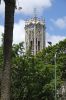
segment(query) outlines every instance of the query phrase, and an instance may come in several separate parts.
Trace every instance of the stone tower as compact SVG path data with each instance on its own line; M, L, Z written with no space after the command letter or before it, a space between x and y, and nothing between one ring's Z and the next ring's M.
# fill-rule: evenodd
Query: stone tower
M45 21L43 20L41 20L36 17L34 17L34 18L26 21L25 24L25 40L26 46L26 50L27 52L30 48L32 54L35 55L36 55L37 52L43 50L41 49L45 48Z

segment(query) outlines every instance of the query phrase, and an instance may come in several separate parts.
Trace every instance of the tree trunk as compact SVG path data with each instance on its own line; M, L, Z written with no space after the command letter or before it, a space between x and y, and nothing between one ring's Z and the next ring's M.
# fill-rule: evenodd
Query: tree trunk
M10 90L11 76L10 78L11 70L11 59L12 45L13 35L13 31L14 17L15 4L15 0L4 0L5 2L5 23L4 38L4 42L3 53L4 59L3 72L2 76L1 91L1 100L10 100Z

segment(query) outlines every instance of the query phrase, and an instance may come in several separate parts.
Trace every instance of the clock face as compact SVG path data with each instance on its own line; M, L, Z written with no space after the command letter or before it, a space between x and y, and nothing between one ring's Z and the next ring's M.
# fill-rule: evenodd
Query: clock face
M34 29L32 28L34 28L34 25L32 24L30 24L30 28Z

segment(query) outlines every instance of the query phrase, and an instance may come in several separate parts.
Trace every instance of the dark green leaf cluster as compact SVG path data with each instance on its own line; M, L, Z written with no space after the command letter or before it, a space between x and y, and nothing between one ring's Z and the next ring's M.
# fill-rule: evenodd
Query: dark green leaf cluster
M60 43L53 46L50 46L46 48L41 52L40 51L37 55L33 56L29 53L25 55L23 55L24 53L23 43L21 43L17 45L13 45L12 52L13 50L12 55L12 60L11 77L11 100L54 100L55 90L55 53L57 54L56 57L56 70L57 78L56 76L57 80L56 79L57 86L57 90L59 90L63 82L66 78L65 75L66 77L66 40L60 42L58 42ZM3 54L1 46L0 48L0 66L4 65L3 64Z

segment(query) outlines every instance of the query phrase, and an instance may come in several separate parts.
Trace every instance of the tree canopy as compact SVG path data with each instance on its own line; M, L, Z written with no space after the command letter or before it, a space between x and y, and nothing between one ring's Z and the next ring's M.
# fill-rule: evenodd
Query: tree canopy
M44 49L40 52L36 53L38 54L34 56L29 54L30 55L22 55L23 53L23 43L21 43L17 45L13 45L12 50L12 60L11 77L11 100L54 100L55 90L55 72L54 74L55 70L55 54L57 51L57 57L56 61L57 65L57 81L56 79L57 85L57 90L60 89L61 85L62 85L65 78L66 72L65 74L66 66L66 40L64 40L53 46L50 46ZM0 47L0 66L2 66L2 60L3 62L2 57L3 57L2 54L2 47ZM50 97L51 95L51 99Z

